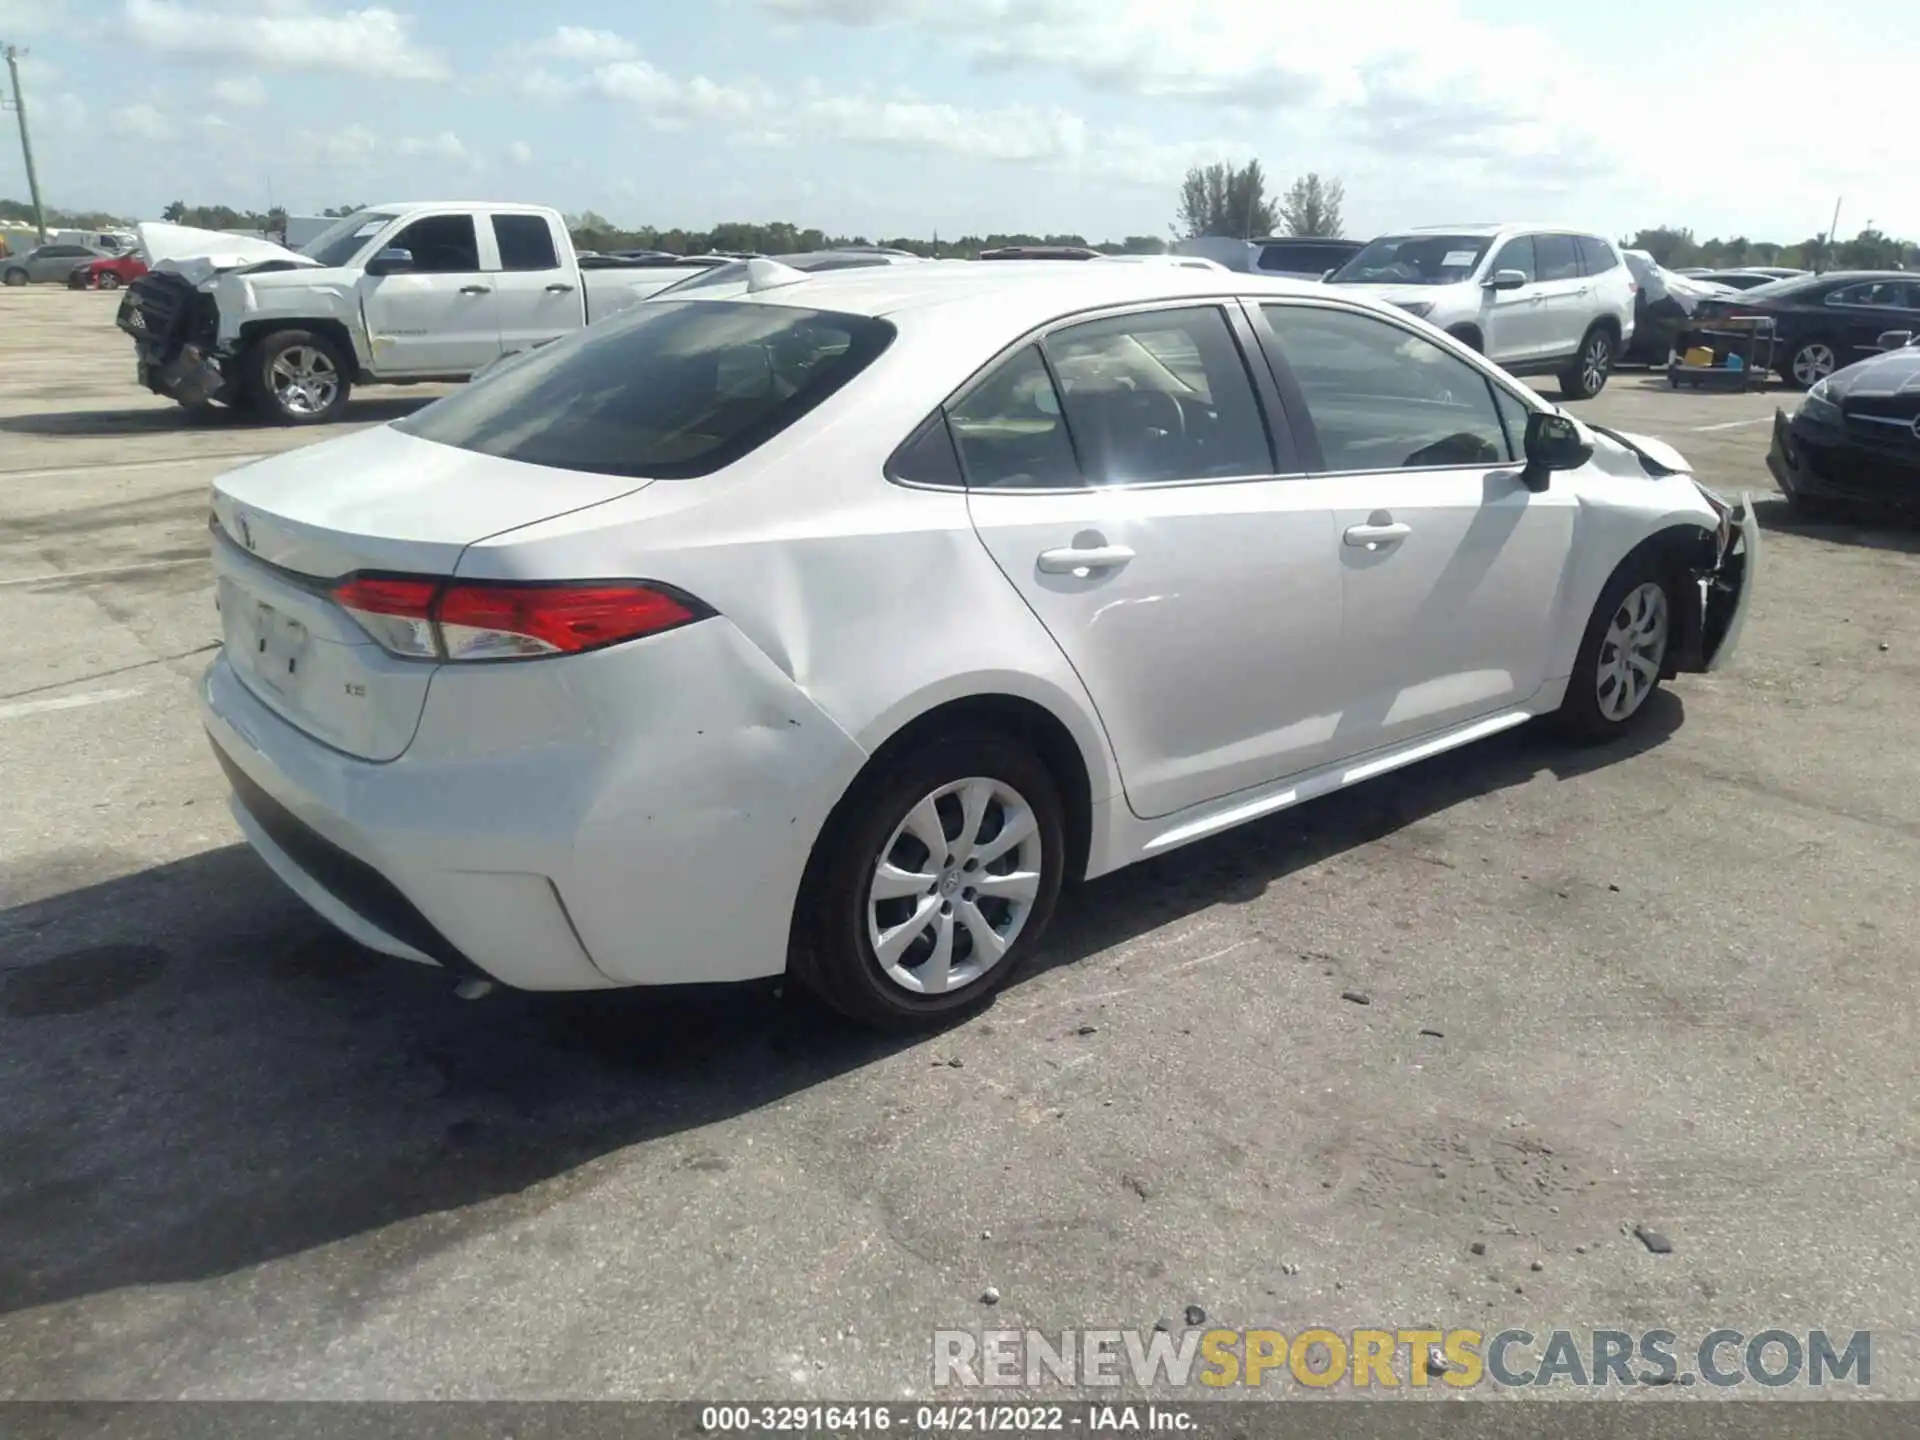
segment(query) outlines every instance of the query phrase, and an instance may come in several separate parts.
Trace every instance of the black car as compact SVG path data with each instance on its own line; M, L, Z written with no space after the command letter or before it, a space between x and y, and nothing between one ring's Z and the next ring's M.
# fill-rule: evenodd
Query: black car
M1814 385L1792 416L1777 410L1768 465L1793 507L1812 512L1831 500L1863 501L1911 511L1920 508L1920 342L1905 344L1839 370ZM1914 341L1912 334L1889 334L1886 342Z
M1697 320L1749 315L1773 317L1776 325L1774 359L1782 379L1803 390L1858 360L1879 353L1881 334L1896 330L1920 332L1920 273L1853 271L1792 278L1757 287L1738 296L1703 300L1694 311Z

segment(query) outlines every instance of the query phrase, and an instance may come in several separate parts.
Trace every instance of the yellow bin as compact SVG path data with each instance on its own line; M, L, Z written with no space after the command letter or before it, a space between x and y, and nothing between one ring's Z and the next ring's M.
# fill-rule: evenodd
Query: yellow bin
M1688 367L1706 367L1711 368L1714 364L1714 352L1710 347L1696 346L1685 351L1684 362Z

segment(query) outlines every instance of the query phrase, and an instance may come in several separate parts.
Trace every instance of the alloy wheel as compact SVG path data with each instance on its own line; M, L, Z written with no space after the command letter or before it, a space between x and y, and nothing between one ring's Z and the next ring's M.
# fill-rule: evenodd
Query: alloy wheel
M1604 333L1596 333L1590 339L1581 357L1581 371L1582 387L1588 395L1597 394L1604 386L1609 375L1612 357L1610 341Z
M336 366L329 356L314 347L296 345L288 348L275 357L269 368L269 378L276 400L291 415L309 416L322 414L333 404L339 392L340 380Z
M1665 657L1670 627L1669 603L1664 586L1649 580L1629 592L1615 611L1601 645L1595 679L1598 708L1607 720L1619 724L1640 710L1658 680Z
M943 995L973 984L998 965L1025 927L1040 889L1044 865L1041 832L1032 805L1004 781L975 776L951 782L928 794L909 810L880 851L868 888L868 937L885 976L902 989L918 995Z
M1812 342L1801 347L1793 356L1791 367L1795 381L1804 387L1808 388L1832 374L1837 367L1837 358L1832 348L1823 342Z

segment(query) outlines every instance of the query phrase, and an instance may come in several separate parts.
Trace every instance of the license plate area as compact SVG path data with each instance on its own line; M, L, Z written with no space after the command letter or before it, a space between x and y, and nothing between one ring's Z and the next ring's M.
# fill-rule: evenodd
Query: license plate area
M247 668L252 677L282 696L292 697L304 682L303 668L310 668L314 642L306 625L294 616L224 580L220 584L219 602L228 654Z

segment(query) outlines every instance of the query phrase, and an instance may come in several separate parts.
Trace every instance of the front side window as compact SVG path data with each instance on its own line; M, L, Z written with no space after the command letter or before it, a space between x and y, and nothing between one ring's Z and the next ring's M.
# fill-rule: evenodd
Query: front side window
M1827 305L1839 305L1878 308L1903 308L1906 303L1904 288L1899 282L1875 281L1846 286L1829 294L1826 301Z
M411 252L413 274L472 274L481 270L475 224L470 215L427 216L407 226L383 247Z
M949 426L970 488L1078 488L1085 483L1064 421L1061 402L1038 347L1029 345L1002 363L948 411Z
M1489 381L1475 368L1425 338L1376 317L1342 310L1277 304L1262 306L1282 355L1300 387L1328 472L1506 464L1513 454Z
M1265 426L1241 353L1224 314L1216 307L1159 311L1090 321L1055 331L1044 344L1059 383L1067 421L1087 481L1101 486L1271 474L1274 467Z
M1381 237L1369 242L1331 278L1331 283L1414 285L1443 285L1468 280L1476 271L1491 244L1490 236L1419 234Z
M772 439L863 372L892 343L894 326L877 318L747 302L647 303L527 354L395 425L417 438L527 464L607 475L675 479L711 474Z
M491 221L503 271L512 272L532 272L558 269L560 264L549 222L539 215L495 214Z
M1532 236L1520 236L1508 242L1502 247L1489 269L1490 275L1505 270L1516 270L1522 272L1530 284L1537 278L1536 260L1534 244Z
M1538 279L1542 282L1577 279L1582 275L1574 236L1542 234L1534 237Z

